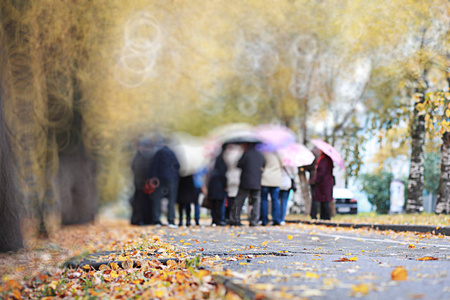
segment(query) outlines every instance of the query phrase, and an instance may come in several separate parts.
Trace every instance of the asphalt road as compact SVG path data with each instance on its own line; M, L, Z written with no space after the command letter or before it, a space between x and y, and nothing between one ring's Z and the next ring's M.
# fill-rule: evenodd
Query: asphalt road
M323 226L299 224L293 224L282 226L252 227L213 227L209 226L173 229L166 228L160 229L163 240L173 243L181 249L186 250L194 255L215 256L232 281L245 287L249 292L261 293L270 299L295 299L299 298L318 299L346 299L354 297L365 299L450 299L450 237L419 233L411 233L362 229L331 228ZM407 273L406 281L392 280L392 272L398 267L403 267ZM434 260L419 260L427 257Z

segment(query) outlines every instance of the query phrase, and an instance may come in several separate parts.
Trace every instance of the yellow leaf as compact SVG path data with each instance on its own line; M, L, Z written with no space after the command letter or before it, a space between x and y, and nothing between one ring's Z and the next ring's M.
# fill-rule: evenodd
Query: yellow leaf
M262 244L262 246L266 246L268 242L266 241L265 240Z
M293 236L291 235L289 235L287 236L288 240L292 240L293 238Z
M117 278L119 276L117 272L116 271L112 271L110 274L111 277L113 278Z
M305 277L309 278L313 278L318 279L319 277L319 275L315 273L311 272L306 272L305 275Z
M358 261L358 258L355 256L351 258L350 257L349 261Z
M356 294L365 295L367 295L370 289L370 286L367 284L358 284L360 285L356 285L352 286L352 292Z
M110 266L112 270L116 270L119 269L118 263L117 265L115 262L112 262L111 261Z
M407 272L405 268L401 267L397 267L396 269L392 271L391 276L392 280L401 281L403 281L407 279Z
M210 271L206 270L199 270L199 273L198 271L197 275L200 279L204 277L205 276L210 275Z
M240 265L249 265L247 263L243 262L241 262Z
M415 245L413 244L409 244L408 248L414 249L415 247Z
M165 294L163 290L158 290L157 292L156 290L155 296L158 298L162 298L164 295Z
M184 245L192 245L188 242L184 243L182 244Z
M86 270L90 270L91 266L87 264L87 265L82 266L82 269Z

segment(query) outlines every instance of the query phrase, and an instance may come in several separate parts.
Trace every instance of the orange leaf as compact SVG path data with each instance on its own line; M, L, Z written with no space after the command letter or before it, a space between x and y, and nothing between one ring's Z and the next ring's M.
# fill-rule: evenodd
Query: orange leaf
M415 245L413 244L409 244L408 248L414 249L415 247Z
M420 261L436 260L438 260L438 258L427 256L420 258L417 259Z
M405 268L403 267L397 267L396 269L392 271L391 276L392 280L401 281L403 281L407 279L407 272Z

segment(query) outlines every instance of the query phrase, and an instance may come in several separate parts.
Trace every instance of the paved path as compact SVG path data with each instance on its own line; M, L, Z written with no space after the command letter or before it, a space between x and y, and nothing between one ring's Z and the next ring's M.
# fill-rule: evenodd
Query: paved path
M171 242L195 255L218 256L224 269L228 269L235 282L242 284L251 291L263 292L268 298L279 299L283 298L338 299L360 296L364 299L450 299L450 237L419 233L400 233L362 229L333 228L313 225L295 224L294 225L261 227L199 227L172 229L164 228L160 230L164 240ZM390 274L399 266L404 267L408 273L406 281L393 281ZM425 257L435 258L438 260L417 260Z

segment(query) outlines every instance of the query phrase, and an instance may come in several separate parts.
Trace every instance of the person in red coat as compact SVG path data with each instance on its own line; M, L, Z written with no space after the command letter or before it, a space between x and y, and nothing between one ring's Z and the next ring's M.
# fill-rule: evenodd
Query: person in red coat
M334 183L333 170L333 162L331 158L320 150L320 155L316 163L316 172L312 182L310 183L315 185L313 200L311 210L311 215L312 219L316 219L318 206L320 205L320 219L325 220L331 220L330 203L334 200L332 195Z

